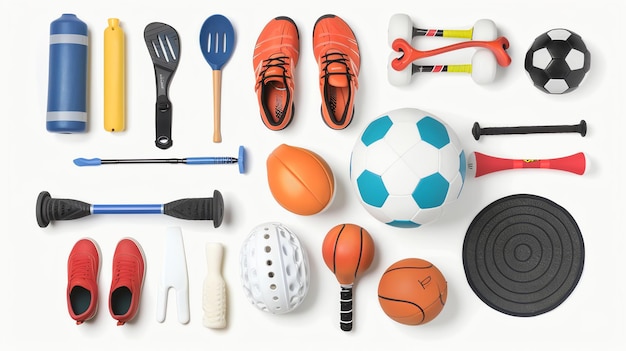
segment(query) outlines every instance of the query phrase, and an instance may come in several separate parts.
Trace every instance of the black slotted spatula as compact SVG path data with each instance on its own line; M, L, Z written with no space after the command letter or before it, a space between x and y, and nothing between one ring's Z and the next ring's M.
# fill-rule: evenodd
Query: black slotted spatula
M173 141L171 136L172 118L172 106L169 96L169 86L176 70L180 59L180 46L178 33L174 28L166 24L157 22L153 22L146 26L144 32L144 38L154 66L156 85L156 109L155 114L156 136L155 143L158 148L162 149L166 149L172 146Z

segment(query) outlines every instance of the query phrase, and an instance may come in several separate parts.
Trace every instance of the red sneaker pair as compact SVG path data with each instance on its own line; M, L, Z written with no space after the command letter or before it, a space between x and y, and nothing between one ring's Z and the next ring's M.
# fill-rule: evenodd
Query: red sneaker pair
M112 281L109 296L109 309L112 317L118 321L116 325L122 325L134 318L138 310L141 290L145 273L145 260L140 246L132 239L123 239L118 243L113 257L112 274ZM71 317L79 325L95 316L98 304L98 280L100 264L100 252L95 242L85 237L76 243L70 253L68 260L68 275L67 296L68 310Z
M320 71L319 84L321 96L321 114L326 125L333 129L344 129L351 123L354 112L354 99L358 86L358 77L360 66L360 54L358 44L354 33L345 21L336 15L329 14L320 17L315 23L313 31L313 51ZM295 23L290 17L282 16L273 19L265 26L257 40L253 57L253 67L255 71L256 81L255 87L262 121L271 130L282 130L292 121L294 110L294 73L299 57L299 33Z

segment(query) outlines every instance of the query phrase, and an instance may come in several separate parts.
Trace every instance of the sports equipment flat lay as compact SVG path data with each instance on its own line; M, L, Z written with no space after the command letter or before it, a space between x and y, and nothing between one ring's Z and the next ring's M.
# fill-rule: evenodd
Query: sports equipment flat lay
M7 139L5 176L7 244L0 246L7 265L8 319L15 328L6 337L8 344L36 350L43 343L68 347L210 349L401 349L411 347L448 350L477 345L487 350L514 342L518 349L572 349L592 343L602 350L614 348L624 328L620 250L621 179L619 153L621 125L620 92L626 73L620 70L619 15L592 5L584 11L568 11L567 5L533 0L502 8L482 0L473 3L417 4L405 0L375 5L363 2L239 2L179 4L157 0L126 4L112 0L100 12L79 1L70 6L79 13L49 13L60 6L37 0L21 16L9 15L7 40ZM599 73L590 69L591 53L599 60Z

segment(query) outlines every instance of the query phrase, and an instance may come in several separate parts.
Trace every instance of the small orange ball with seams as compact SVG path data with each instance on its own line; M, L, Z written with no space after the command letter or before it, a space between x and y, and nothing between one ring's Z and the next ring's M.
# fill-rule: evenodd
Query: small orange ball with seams
M392 264L383 274L379 282L378 291L378 300L383 310L390 318L399 323L409 325L421 325L429 322L439 315L445 305L447 297L447 283L444 276L437 267L428 261L417 258L407 258Z
M280 144L267 158L267 175L270 191L277 202L284 208L293 213L306 216L316 214L327 208L333 200L335 192L335 181L333 173L327 162L319 155L307 149L284 144Z

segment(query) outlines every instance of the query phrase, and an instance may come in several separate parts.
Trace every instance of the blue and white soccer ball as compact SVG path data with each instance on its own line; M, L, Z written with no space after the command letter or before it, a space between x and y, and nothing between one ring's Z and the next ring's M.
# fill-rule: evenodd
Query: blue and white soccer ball
M380 221L396 227L415 228L438 219L442 214L444 206L458 198L463 187L466 173L466 157L457 135L449 126L437 117L415 108L401 108L384 114L373 120L360 135L353 148L350 164L350 178L360 202L371 215Z

